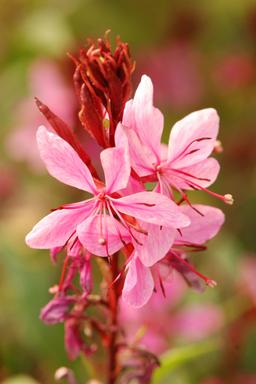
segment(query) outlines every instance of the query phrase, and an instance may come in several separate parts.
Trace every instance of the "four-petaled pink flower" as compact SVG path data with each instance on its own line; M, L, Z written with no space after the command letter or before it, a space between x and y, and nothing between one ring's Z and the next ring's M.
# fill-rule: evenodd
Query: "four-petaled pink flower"
M50 249L64 246L71 237L78 238L82 245L90 252L99 256L108 256L120 250L126 243L135 242L134 229L140 232L144 230L136 224L136 219L143 223L149 223L162 228L181 228L190 224L189 220L175 203L165 196L154 192L140 192L125 196L118 193L126 188L130 177L130 164L126 149L119 147L105 149L101 153L101 161L105 177L105 186L97 186L89 170L72 147L65 141L55 134L49 131L44 127L39 127L37 134L38 145L41 157L51 175L62 182L92 194L93 198L76 203L63 205L38 222L26 238L27 244L34 248Z
M209 186L215 181L219 171L219 163L213 158L208 158L215 146L219 125L219 118L215 109L210 108L197 111L190 114L175 124L172 129L170 134L168 147L160 143L164 125L163 116L159 109L153 107L153 84L148 76L143 75L135 94L134 99L128 101L125 108L122 122L123 130L128 139L132 167L136 172L138 176L146 181L158 181L158 191L167 195L173 197L172 188L180 192L181 196L189 203L184 190L198 189L205 190L209 193L220 198L227 203L232 204L232 196L228 194L223 196L217 194L206 189Z

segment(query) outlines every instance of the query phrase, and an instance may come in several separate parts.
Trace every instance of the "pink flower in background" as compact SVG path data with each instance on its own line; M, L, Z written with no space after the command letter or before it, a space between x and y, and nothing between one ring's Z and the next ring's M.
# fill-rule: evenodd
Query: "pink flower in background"
M197 105L200 101L202 96L203 90L202 78L200 68L200 56L187 44L180 42L175 43L149 53L145 52L140 60L138 60L138 73L147 73L152 79L156 87L156 92L155 96L157 101L158 102L164 105L172 106L174 108L183 108L187 106L192 106Z
M136 91L134 98L126 103L122 124L124 133L128 139L132 167L141 178L145 178L147 182L150 176L153 182L157 180L159 184L158 191L172 197L172 187L180 192L183 199L188 200L183 190L200 189L218 197L225 202L230 204L233 202L232 196L228 194L223 196L213 193L205 188L209 186L215 181L219 171L219 163L213 158L208 158L214 149L219 127L219 118L216 111L211 108L201 110L190 114L175 124L172 129L169 138L168 148L161 144L161 138L164 126L163 115L158 109L153 106L153 84L148 76L143 75L140 83Z
M176 333L176 336L185 340L191 342L207 338L211 334L212 334L218 330L223 326L224 322L224 317L219 306L212 304L206 303L200 304L191 304L174 314L171 320L172 326Z
M190 221L181 211L177 205L166 197L153 192L142 192L118 198L113 195L127 186L130 175L130 166L126 151L122 148L108 148L101 152L101 160L104 171L106 187L97 187L88 168L69 144L54 133L50 132L44 127L39 127L37 137L40 154L50 174L62 182L84 191L91 193L94 197L90 199L76 203L62 206L41 220L26 237L26 241L29 246L36 248L52 248L64 246L71 236L76 235L87 250L92 253L101 256L107 256L116 252L134 238L131 231L132 225L124 218L124 214L139 219L143 222L174 228L181 228L188 225ZM118 219L114 218L114 214Z
M186 286L184 282L177 273L173 273L172 278L165 286L165 290L166 298L160 290L153 294L148 303L141 308L134 308L128 305L125 300L121 300L121 305L119 321L123 326L129 341L132 344L138 345L158 355L167 350L172 342L178 338L190 342L206 338L220 329L224 322L223 315L220 308L216 305L212 304L195 304L188 307L176 308L186 291Z
M17 177L13 169L8 166L4 165L0 165L0 195L1 203L10 197L15 192L17 181Z
M153 353L157 354L164 352L167 348L172 334L174 330L170 328L169 322L171 317L171 313L182 298L186 290L186 285L182 278L178 274L174 272L170 281L165 286L166 297L164 297L161 291L159 291L152 295L147 304L140 308L134 308L128 304L125 298L120 299L120 306L119 321L122 325L126 334L129 343L136 343L136 339L139 338L139 344ZM138 336L142 333L141 337Z
M254 82L256 78L255 61L253 57L246 53L235 53L233 54L229 54L221 58L217 64L214 70L214 79L217 85L223 92L239 90L240 89L247 86L251 86Z
M243 293L250 298L256 306L256 257L251 256L247 256L241 261L239 269L240 269L240 278L238 283L240 292L242 290Z
M14 118L16 122L16 128L10 133L6 143L7 149L11 157L19 161L26 161L32 169L38 171L43 169L43 165L37 150L35 138L36 130L38 126L45 123L45 119L41 116L36 107L34 101L35 96L42 100L47 102L50 108L65 121L73 127L76 104L74 93L70 87L66 84L56 63L52 61L42 60L38 60L34 62L29 70L28 78L29 96L17 106L17 112Z

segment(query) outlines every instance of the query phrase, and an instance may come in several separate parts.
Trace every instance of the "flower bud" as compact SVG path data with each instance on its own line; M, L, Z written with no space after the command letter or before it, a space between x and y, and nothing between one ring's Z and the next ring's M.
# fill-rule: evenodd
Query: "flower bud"
M81 105L79 116L81 123L90 135L95 138L100 146L105 147L114 146L114 135L117 124L121 121L125 104L130 97L132 87L131 84L131 76L134 69L134 62L130 56L128 44L117 39L115 48L112 52L107 32L104 39L98 39L97 42L89 41L87 47L81 49L78 58L71 56L76 66L74 77L75 88ZM104 124L105 118L109 119L109 127Z
M66 319L70 304L73 302L73 299L70 297L61 296L53 299L42 309L40 315L40 319L46 323L47 324L53 324L57 323L62 322Z

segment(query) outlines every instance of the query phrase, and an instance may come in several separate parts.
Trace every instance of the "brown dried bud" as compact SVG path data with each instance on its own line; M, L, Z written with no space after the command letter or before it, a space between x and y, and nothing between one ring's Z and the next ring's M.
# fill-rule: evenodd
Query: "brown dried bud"
M102 147L114 146L114 135L117 124L121 121L125 104L131 94L131 76L134 69L134 62L131 58L128 45L117 38L115 50L112 53L110 44L107 31L104 39L98 39L97 42L90 40L87 47L80 49L78 58L71 56L76 66L74 77L75 88L81 105L81 109L79 115L80 120L83 126L98 143ZM105 118L109 119L109 125L104 124Z

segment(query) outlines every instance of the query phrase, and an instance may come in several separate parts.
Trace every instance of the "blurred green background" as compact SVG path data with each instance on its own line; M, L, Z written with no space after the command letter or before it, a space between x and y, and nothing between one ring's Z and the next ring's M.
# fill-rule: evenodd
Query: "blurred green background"
M214 303L224 315L223 324L214 337L218 344L208 350L208 344L197 354L196 350L187 356L185 351L171 363L167 360L164 374L156 382L182 384L256 383L256 309L255 220L256 204L256 2L252 0L226 0L204 1L170 0L150 1L60 0L44 1L0 0L0 113L1 119L0 202L0 381L6 384L23 383L22 378L11 381L16 375L26 375L43 384L54 383L53 373L59 366L66 365L74 368L81 383L85 382L88 365L84 358L73 363L67 361L63 346L63 330L61 326L46 327L38 318L40 309L49 299L48 288L58 280L59 268L51 265L47 252L30 250L24 244L24 237L34 223L53 207L76 196L75 192L47 176L37 157L34 137L35 129L43 121L33 104L33 97L39 95L74 124L76 108L72 87L72 65L66 55L66 51L73 52L89 37L101 37L107 29L111 29L111 38L120 35L123 40L128 42L137 64L134 82L135 87L142 73L148 73L152 78L156 89L155 102L165 113L166 133L176 120L194 110L210 106L217 109L221 118L220 139L225 150L218 157L222 167L218 180L211 189L222 194L232 193L235 199L234 207L226 206L204 194L196 197L200 202L220 206L226 213L226 222L222 231L210 245L209 250L204 254L194 256L193 260L203 273L208 274L218 282L218 287L201 295L189 291L183 300L184 307L192 303ZM58 93L63 95L63 103L57 106ZM25 378L24 384L35 383ZM172 348L179 348L179 344L174 342ZM56 71L56 85L52 79Z

